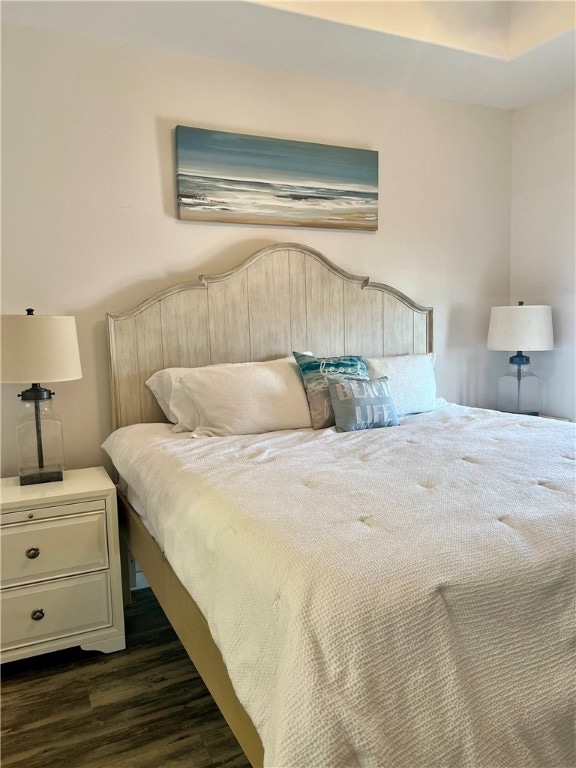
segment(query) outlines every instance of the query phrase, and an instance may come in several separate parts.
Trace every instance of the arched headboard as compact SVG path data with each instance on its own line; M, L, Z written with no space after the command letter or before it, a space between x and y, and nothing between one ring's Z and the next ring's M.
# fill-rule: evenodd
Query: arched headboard
M432 352L432 308L420 306L398 290L343 271L315 249L293 243L281 243L260 250L234 269L224 274L200 277L199 283L184 283L159 293L124 314L108 314L114 428L142 422L164 422L165 417L144 382L153 372L168 367L194 367L225 362L260 361L288 355L293 351L311 350L317 356L352 354L375 356Z

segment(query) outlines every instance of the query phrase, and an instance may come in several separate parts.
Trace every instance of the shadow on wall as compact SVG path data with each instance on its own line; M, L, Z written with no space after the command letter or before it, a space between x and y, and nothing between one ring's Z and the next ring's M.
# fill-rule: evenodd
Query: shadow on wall
M484 314L471 312L469 305L455 304L450 308L448 322L447 349L454 351L458 354L460 366L458 379L459 387L457 402L478 407L495 408L497 403L496 390L501 362L496 355L488 351L485 344L479 345L478 339L487 338L490 308L487 304Z

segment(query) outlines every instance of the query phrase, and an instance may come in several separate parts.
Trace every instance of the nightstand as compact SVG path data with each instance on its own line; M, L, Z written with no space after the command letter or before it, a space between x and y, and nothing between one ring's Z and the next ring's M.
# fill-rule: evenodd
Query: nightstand
M1 479L0 516L1 571L1 650L3 662L14 660L74 646L108 653L125 648L125 639L117 515L116 489L103 467L65 471L62 481L20 487L18 478Z

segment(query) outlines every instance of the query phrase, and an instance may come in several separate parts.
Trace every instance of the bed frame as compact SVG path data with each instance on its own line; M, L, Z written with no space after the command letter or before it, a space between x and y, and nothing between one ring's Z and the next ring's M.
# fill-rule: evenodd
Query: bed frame
M432 308L420 306L396 289L341 270L319 252L297 243L281 243L260 250L233 270L216 276L201 276L199 282L181 284L156 295L125 314L108 314L111 367L111 385L114 429L136 423L167 421L152 394L145 386L146 379L156 371L169 367L194 367L225 362L260 361L288 355L294 350L311 350L318 356L353 354L376 356L432 352ZM212 638L206 620L125 497L118 494L122 529L127 547L137 561L163 609L253 767L263 766L263 747L255 727L236 696L221 655Z

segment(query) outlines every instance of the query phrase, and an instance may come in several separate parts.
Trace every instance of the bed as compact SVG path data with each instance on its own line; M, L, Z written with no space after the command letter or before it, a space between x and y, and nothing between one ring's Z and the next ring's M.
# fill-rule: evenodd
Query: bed
M574 765L571 658L574 635L574 424L444 404L431 390L433 312L389 286L344 272L317 251L299 244L284 243L264 248L234 270L165 291L123 315L109 315L114 431L104 445L119 473L121 522L127 544L252 765L292 768L355 766L508 768ZM389 380L401 415L390 428L338 431L332 426L302 426L290 411L281 430L268 429L263 407L257 414L229 411L222 401L213 419L256 419L261 429L205 438L199 428L175 430L146 381L166 369L187 369L194 396L218 399L221 376L251 363L267 376L287 372L292 351L312 351L311 358L362 356ZM253 368L240 368L252 383Z

